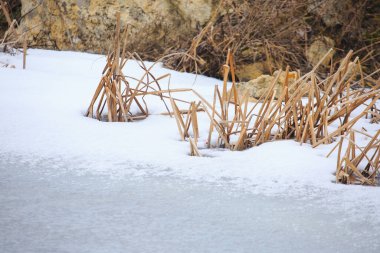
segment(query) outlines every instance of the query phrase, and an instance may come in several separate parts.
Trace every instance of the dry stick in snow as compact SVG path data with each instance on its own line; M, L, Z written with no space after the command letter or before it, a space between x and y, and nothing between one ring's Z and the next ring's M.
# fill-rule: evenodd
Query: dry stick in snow
M26 35L24 35L23 46L23 69L26 69L26 64L27 48L27 40Z

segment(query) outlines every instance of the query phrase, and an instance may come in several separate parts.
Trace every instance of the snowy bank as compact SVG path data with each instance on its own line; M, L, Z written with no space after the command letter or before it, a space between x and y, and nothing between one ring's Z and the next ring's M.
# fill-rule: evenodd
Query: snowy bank
M147 99L151 115L147 120L130 123L116 123L102 122L84 117L92 95L99 81L105 61L105 56L79 53L38 50L28 50L27 69L22 71L22 55L13 56L0 54L0 62L12 64L17 68L0 68L0 143L0 153L20 155L20 158L37 163L39 159L51 159L53 165L65 162L67 169L76 169L80 173L101 173L116 177L151 175L163 175L184 177L189 179L212 182L219 184L229 183L247 190L270 195L275 194L293 194L303 196L314 195L323 192L339 193L339 199L370 199L380 204L378 196L380 189L374 187L346 186L333 183L336 161L334 155L329 158L325 157L334 145L323 145L314 149L306 144L301 145L293 141L279 141L265 144L245 151L235 152L224 150L201 150L205 157L189 157L189 144L180 140L174 118L159 114L166 111L157 98ZM193 88L208 99L212 99L214 84L221 85L221 81L216 79L171 71L158 66L152 71L158 76L171 72L170 88ZM124 70L125 75L140 77L143 73L135 62L128 62ZM369 120L363 119L357 124L359 128L363 126L372 134L379 129L379 125L369 124ZM166 81L160 84L165 88ZM185 99L187 94L181 94Z

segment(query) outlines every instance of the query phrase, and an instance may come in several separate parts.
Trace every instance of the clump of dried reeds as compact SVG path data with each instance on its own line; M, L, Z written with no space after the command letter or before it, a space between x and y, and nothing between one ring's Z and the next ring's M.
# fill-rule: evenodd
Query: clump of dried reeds
M360 71L360 63L357 57L352 63L352 51L347 54L336 71L332 71L325 79L319 78L316 72L318 65L311 71L290 84L285 80L281 94L275 100L275 87L281 72L279 72L266 94L261 97L251 108L248 102L248 94L238 94L234 77L235 68L233 55L229 50L226 62L223 66L224 72L224 79L222 91L216 85L212 104L195 91L193 91L201 101L194 103L207 114L210 120L209 133L207 143L208 147L220 147L235 150L241 150L275 140L293 139L301 143L309 143L314 147L332 142L334 138L350 131L358 120L368 114L377 115L375 106L380 97L380 82L371 88L359 87L369 77L360 72L361 78L358 80L354 79ZM185 130L189 128L189 124L181 123L181 114L175 114L183 140L188 136ZM227 82L230 75L232 80L231 88L227 90ZM333 124L338 125L335 130L329 131L329 127ZM215 131L218 137L216 141L212 141L212 136ZM355 109L361 110L359 114L352 116ZM288 67L285 72L286 76L290 73ZM173 102L172 107L179 110ZM186 122L191 122L189 116ZM189 111L188 115L193 115Z
M144 98L148 95L152 95L159 96L168 110L164 98L171 98L164 93L172 93L182 91L186 91L186 89L173 90L162 90L160 86L159 81L170 76L167 74L156 78L151 72L153 66L147 67L140 57L136 53L132 54L126 51L127 39L127 30L121 33L120 24L120 13L117 13L117 18L116 31L112 51L108 54L106 66L104 68L102 77L98 85L87 112L86 116L95 118L99 120L106 120L113 122L135 121L148 117L149 113L147 105ZM144 72L143 76L139 79L133 78L138 84L134 86L130 85L122 70L129 59L134 59L139 65ZM107 118L105 119L103 117L105 107L107 107Z
M268 94L262 105L269 109L263 110L259 114L253 130L250 135L253 145L257 145L269 140L282 139L294 139L302 143L309 142L315 147L323 143L330 143L333 138L350 130L357 121L368 113L380 97L380 83L370 89L364 87L354 90L351 87L364 82L364 77L358 81L355 81L356 72L349 68L352 51L341 61L339 68L335 71L329 74L324 80L317 77L316 70L317 66L310 72L292 84L293 87L289 87L285 84L284 90L275 103L272 95ZM356 116L351 118L352 112L368 101L372 101ZM329 133L328 127L335 122L339 122L339 127L335 130ZM295 89L292 95L287 94L289 89ZM353 64L359 64L357 57ZM308 100L302 98L306 96ZM265 120L269 120L268 124Z
M293 139L301 143L309 143L314 147L332 142L336 137L348 135L350 143L346 153L342 155L342 139L337 145L339 152L337 171L337 181L344 183L374 184L379 169L380 149L379 130L364 149L356 146L353 127L359 119L369 115L375 123L379 116L379 111L376 107L376 103L380 98L380 82L375 80L369 89L364 82L376 73L365 75L361 70L360 61L356 57L352 62L353 52L349 52L340 63L338 69L332 69L325 79L317 75L318 64L308 73L298 78L295 82L289 83L287 77L280 93L275 97L275 89L282 71L280 71L266 93L253 104L249 103L248 93L238 94L235 78L235 61L233 53L229 49L223 68L223 85L221 89L216 84L212 102L208 101L193 89L174 89L162 90L159 83L166 75L156 78L151 72L152 67L147 67L137 54L129 54L126 50L126 30L121 36L120 27L120 14L117 14L117 22L115 39L112 51L108 56L102 77L88 109L87 116L102 120L103 111L107 105L107 121L132 121L148 117L149 113L144 97L148 95L160 96L166 107L165 99L170 100L172 111L167 108L167 115L174 115L181 139L189 141L191 156L202 156L198 147L200 135L198 123L198 113L205 113L209 119L209 129L206 143L208 148L227 148L231 150L242 150L268 142L279 140ZM128 59L136 60L145 73L140 79L134 79L138 84L134 86L130 85L122 71ZM173 98L170 93L192 91L199 101L190 102ZM188 104L188 108L182 111L176 103L181 102ZM137 114L131 111L132 106L138 109ZM286 76L290 75L288 66L285 71ZM230 78L232 83L228 84Z
M374 185L378 185L378 176L380 168L380 130L373 136L371 136L366 133L355 130L351 130L350 132L340 138L340 140L335 146L328 156L338 148L338 153L336 173L336 183L351 184ZM370 138L369 142L364 147L360 147L356 142L356 134L364 135L365 137ZM343 149L343 145L344 141L348 142L347 148Z

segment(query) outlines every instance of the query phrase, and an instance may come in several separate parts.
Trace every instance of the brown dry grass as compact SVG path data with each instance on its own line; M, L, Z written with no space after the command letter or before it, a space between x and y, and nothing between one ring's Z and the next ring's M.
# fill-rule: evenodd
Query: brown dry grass
M158 82L169 75L156 78L151 72L152 67L147 68L137 54L129 54L126 50L126 30L122 35L118 21L113 49L110 53L99 84L88 109L87 116L102 120L105 106L107 109L107 121L132 121L148 117L149 113L144 97L152 95L160 97L166 107L165 100L170 101L172 111L167 107L167 114L175 118L181 139L190 143L190 155L202 156L198 146L199 137L198 114L205 113L209 119L209 129L207 139L207 148L226 148L232 150L242 150L268 142L292 139L300 143L309 143L313 147L331 143L341 136L348 136L351 143L343 157L342 148L342 140L335 146L339 148L337 171L337 181L344 183L357 183L373 185L379 169L379 140L380 130L363 150L356 146L353 133L355 124L362 118L371 117L373 123L377 122L380 116L376 103L380 98L380 80L373 79L380 69L367 76L363 71L358 57L351 51L341 60L336 68L331 68L327 76L321 77L317 71L319 66L330 53L329 51L312 70L291 83L285 82L277 99L275 99L275 89L281 70L266 93L253 104L249 103L248 93L238 94L235 77L235 59L232 51L228 50L226 60L223 64L223 85L221 89L215 85L213 101L208 101L193 89L176 89L162 90ZM135 59L145 72L134 87L130 86L122 70L128 59ZM171 94L176 92L192 92L199 100L191 102L175 99ZM139 109L139 113L131 113L132 104ZM186 109L180 109L179 103L188 105ZM362 170L358 166L366 161L368 162ZM287 67L285 73L287 77L291 68ZM229 89L228 79L233 81ZM361 151L357 156L356 147Z
M328 156L338 147L338 153L336 173L336 183L351 184L374 185L378 185L377 179L380 168L380 129L373 137L364 132L353 130L340 138L340 140ZM364 147L360 147L356 142L356 134L363 135L370 139ZM348 142L347 148L343 149L343 145L344 141Z
M293 69L299 69L304 73L308 72L314 67L306 60L305 51L315 37L322 36L332 37L336 43L336 52L333 65L337 66L350 49L354 49L354 55L362 58L362 65L367 73L371 73L380 67L380 36L376 35L376 28L366 29L369 25L378 22L368 13L367 8L376 9L369 1L359 1L353 5L353 9L336 11L346 11L342 14L351 17L348 21L335 27L326 27L321 19L314 14L307 1L294 0L288 1L280 1L262 0L254 1L244 0L240 1L222 0L219 7L210 20L189 43L184 45L180 43L175 47L165 52L187 52L184 56L177 55L166 60L165 65L170 68L186 72L206 74L210 76L221 77L223 73L220 68L225 61L225 53L229 48L237 58L236 65L242 65L255 62L264 62L270 75L277 69L283 69L288 65ZM314 8L322 7L324 1L316 1ZM328 73L330 69L320 68L319 73Z

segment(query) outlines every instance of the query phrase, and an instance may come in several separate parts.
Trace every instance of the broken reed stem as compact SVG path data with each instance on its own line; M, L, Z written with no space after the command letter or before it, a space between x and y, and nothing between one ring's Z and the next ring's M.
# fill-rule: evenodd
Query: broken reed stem
M27 41L26 35L24 36L23 45L23 69L26 69L26 63L27 49L27 44L28 46Z

